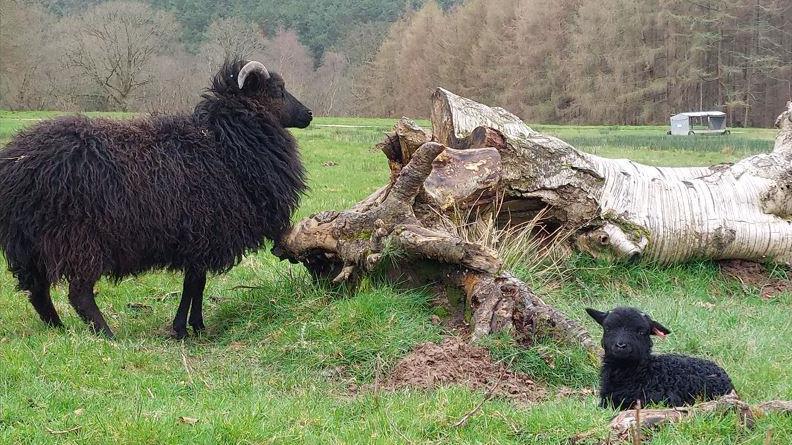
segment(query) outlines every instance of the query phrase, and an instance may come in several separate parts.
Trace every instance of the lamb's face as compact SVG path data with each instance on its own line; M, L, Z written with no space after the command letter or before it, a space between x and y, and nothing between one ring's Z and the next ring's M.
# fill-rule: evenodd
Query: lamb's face
M605 358L622 362L640 362L648 359L650 355L652 346L651 335L666 336L670 331L652 319L647 315L633 308L616 308L607 312L601 312L587 307L586 312L603 327L602 345L605 351Z

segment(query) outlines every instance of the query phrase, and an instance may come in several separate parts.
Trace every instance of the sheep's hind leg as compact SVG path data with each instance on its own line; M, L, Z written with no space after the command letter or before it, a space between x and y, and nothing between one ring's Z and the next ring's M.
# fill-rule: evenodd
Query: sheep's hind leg
M103 334L109 338L113 338L113 333L104 318L100 310L96 304L93 289L96 280L74 280L69 282L69 300L71 304L80 317L88 324L94 332Z
M172 335L179 340L187 336L187 327L188 312L190 316L190 323L194 329L199 330L203 328L203 321L201 311L202 299L206 276L205 271L186 270L185 275L181 299L173 323ZM192 304L192 311L189 310Z
M195 332L202 332L205 328L203 319L202 308L203 295L206 282L206 271L201 271L195 273L192 277L192 282L191 284L193 291L191 307L189 317L189 323Z
M29 293L29 300L44 323L52 327L63 327L62 323L52 301L50 291L50 284L44 273L37 270L33 273L32 282L27 290Z

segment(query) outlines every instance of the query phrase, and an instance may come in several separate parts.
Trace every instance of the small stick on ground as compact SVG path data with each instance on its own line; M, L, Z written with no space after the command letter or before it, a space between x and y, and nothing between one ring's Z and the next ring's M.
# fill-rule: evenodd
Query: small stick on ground
M184 346L182 343L182 348L181 353L182 361L188 376L189 382L192 385L194 385L194 381L191 370L188 364L187 358L184 352ZM198 377L207 389L211 389L213 387L198 373ZM152 396L153 398L153 393Z
M192 373L188 364L186 356L184 352L184 346L182 342L181 356L184 368L185 368L188 378L190 385L194 385L194 381L192 375Z
M389 425L397 434L400 437L406 442L404 443L412 444L416 443L415 442L405 435L401 431L398 427L387 414L387 412L385 412L385 416L387 420Z
M253 286L241 285L237 285L227 289L227 291L241 290L243 289L248 290L252 290L263 289L263 287L261 286Z
M162 302L169 298L173 296L179 295L181 293L178 291L171 291L154 298L158 301Z
M473 410L467 413L454 424L454 427L457 428L465 425L471 416L475 415L479 411L480 411L484 404L495 396L495 391L500 384L505 374L508 367L504 367L501 372L498 379L493 386L489 388L485 394L484 399L476 405Z
M520 430L514 422L513 422L504 415L498 411L494 411L493 414L497 417L501 418L511 429L514 434L517 435L520 433Z
M641 445L642 440L641 435L641 401L637 400L635 411L635 422L633 434L633 445Z
M571 445L582 443L593 437L600 436L601 432L599 428L594 428L585 432L579 433L569 438L568 443ZM606 444L610 444L610 437L607 438L599 443Z
M44 427L50 434L57 435L61 435L70 433L75 432L81 429L81 426L75 426L75 427L65 430L53 430L48 427Z
M773 429L768 429L765 434L764 441L764 445L771 445L772 443L773 433Z

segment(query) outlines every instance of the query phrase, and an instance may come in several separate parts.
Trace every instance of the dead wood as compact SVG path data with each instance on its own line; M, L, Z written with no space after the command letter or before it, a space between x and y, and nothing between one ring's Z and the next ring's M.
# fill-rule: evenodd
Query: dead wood
M468 316L473 340L495 332L508 331L522 344L530 344L539 336L549 336L559 341L579 344L594 354L600 349L580 324L543 302L525 284L504 270L499 254L487 247L464 240L456 230L459 209L467 209L467 219L494 213L501 225L524 223L543 213L547 232L562 228L574 233L575 246L592 254L624 260L682 261L691 258L736 258L786 261L792 259L792 225L787 221L792 183L788 172L792 157L792 105L779 119L780 132L773 153L753 156L734 165L703 168L655 168L624 160L606 159L580 152L562 140L534 131L513 114L437 89L433 96L431 134L404 117L377 147L387 156L391 181L348 210L323 212L297 222L272 251L282 258L303 263L317 279L354 285L362 276L373 274L389 277L404 285L445 287L447 295L462 295L451 305Z
M551 337L563 342L579 344L596 355L598 347L581 325L545 303L522 282L505 271L498 255L488 247L466 241L454 232L451 215L455 209L492 204L501 176L501 158L497 147L479 147L488 144L503 144L503 136L497 131L479 130L476 136L469 139L465 149L452 149L431 140L431 136L408 119L402 119L379 146L387 158L391 172L390 183L346 211L318 213L297 223L281 240L273 250L280 258L303 263L316 278L333 282L354 284L365 274L380 274L408 286L440 285L454 294L464 295L450 306L462 313L470 312L471 338L475 340L493 332L510 331L522 344L530 344L538 335Z
M721 398L687 407L682 407L663 409L641 409L639 415L637 410L624 410L611 420L609 427L610 431L610 439L626 440L633 430L648 430L655 429L668 424L678 422L696 415L721 412L735 412L738 416L741 425L747 428L753 428L756 417L779 413L792 414L792 401L786 401L774 400L751 405L739 399L740 398L733 392Z

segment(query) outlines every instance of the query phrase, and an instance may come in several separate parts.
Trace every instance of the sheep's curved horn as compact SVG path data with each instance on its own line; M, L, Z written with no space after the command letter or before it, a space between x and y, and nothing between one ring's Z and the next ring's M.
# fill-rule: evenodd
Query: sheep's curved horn
M242 67L238 74L238 85L241 90L244 86L244 84L247 77L251 72L258 72L262 74L265 79L269 79L270 75L267 69L261 62L255 61L250 61Z

